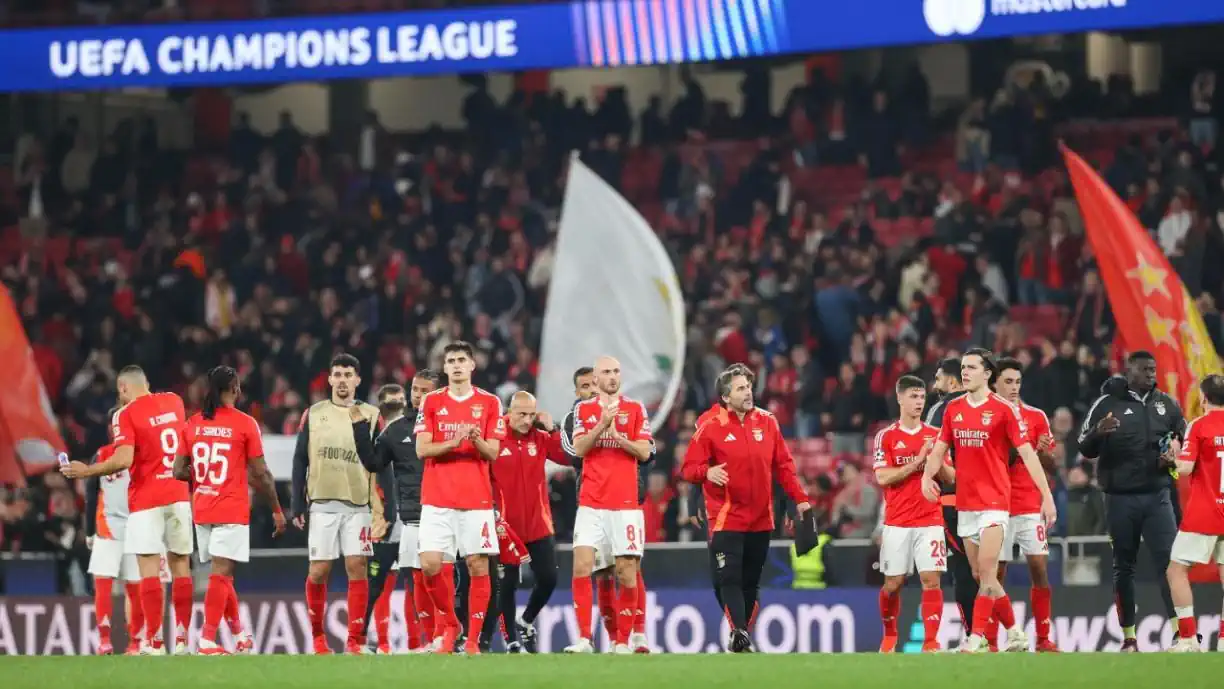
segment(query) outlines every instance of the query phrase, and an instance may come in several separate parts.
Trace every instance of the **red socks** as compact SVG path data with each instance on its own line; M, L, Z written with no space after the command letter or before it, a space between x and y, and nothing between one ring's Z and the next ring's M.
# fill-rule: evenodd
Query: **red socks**
M128 608L128 617L127 622L129 647L137 646L137 640L143 634L145 621L143 611L141 586L140 582L127 582L125 586Z
M921 609L924 631L924 644L930 644L937 642L941 622L943 606L943 595L941 589L926 589L922 590Z
M191 623L193 596L193 583L191 577L179 577L172 580L172 600L175 618L175 633L176 639L185 639Z
M469 605L468 646L477 647L484 625L488 622L485 618L491 595L491 580L489 574L477 576L471 575L469 589Z
M638 603L638 590L635 586L631 588L622 586L618 590L617 610L616 637L616 644L627 644L633 629Z
M1177 622L1179 638L1188 639L1197 640L1197 623L1196 618L1191 611L1190 616L1178 617Z
M232 635L238 635L242 633L243 629L240 617L240 610L236 591L232 577L225 577L228 593L224 614L224 619L228 625Z
M140 585L140 597L145 617L145 640L151 644L159 644L163 643L162 626L164 615L164 595L163 586L158 576L142 578Z
M445 593L445 609L440 605L438 600L435 596L435 603L439 612L446 612L447 614L440 615L441 619L445 621L448 626L455 627L461 626L455 612L456 588L455 563L443 563L441 571L443 588Z
M1005 629L1009 630L1016 626L1016 621L1010 598L1005 594L994 600L994 616ZM995 631L992 628L991 632Z
M364 616L368 601L369 589L369 582L365 579L348 581L347 600L349 614L348 635L347 644L364 644L366 634L367 621Z
M407 644L410 651L422 647L422 625L417 615L415 601L415 571L412 579L406 578L405 585L403 614L404 614L406 631L408 639ZM380 636L381 644L384 637Z
M324 637L324 617L326 606L327 586L325 582L315 584L308 579L306 586L306 598L311 627L312 635L315 639Z
M1030 592L1036 638L1038 643L1049 641L1052 622L1051 588L1045 587L1033 587Z
M445 565L438 574L425 577L429 595L435 607L435 634L442 635L449 627L458 626L454 611L453 580L447 577Z
M227 577L214 574L209 577L209 583L205 597L205 604L204 623L202 631L202 638L215 643L218 628L226 610L232 590L226 581Z
M95 617L99 640L99 645L111 645L111 625L113 613L113 579L109 578L97 577L95 581L95 592L94 596L95 608Z
M592 610L593 600L592 581L591 577L578 577L573 580L572 585L573 602L580 635L588 640L592 640Z
M385 647L389 642L390 600L398 579L393 572L387 575L384 587L373 608L374 621L379 645ZM405 617L405 625L410 627L407 616ZM411 601L410 597L406 596L406 601Z
M637 575L637 602L632 631L638 634L645 634L645 629L647 601L646 590L643 577L640 569Z
M435 606L429 592L423 570L413 570L413 595L409 598L415 602L415 612L425 639L425 643L431 642L435 637ZM405 605L406 611L410 603L406 601Z
M900 597L899 593L890 594L882 589L879 593L879 606L880 614L883 626L883 632L885 637L894 637L898 636L897 617L900 606Z
M971 633L979 636L986 637L990 626L995 604L995 600L980 594L975 599L972 624Z
M610 578L599 578L596 582L597 603L606 633L609 641L614 641L616 637L616 591L615 582Z

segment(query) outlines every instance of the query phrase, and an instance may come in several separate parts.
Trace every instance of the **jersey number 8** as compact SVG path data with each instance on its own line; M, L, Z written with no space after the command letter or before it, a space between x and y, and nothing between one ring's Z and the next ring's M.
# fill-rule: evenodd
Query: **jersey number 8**
M196 484L203 484L208 483L215 486L221 485L226 481L228 474L228 458L225 454L231 449L231 445L226 443L216 443L196 442L192 448L192 459L193 473Z

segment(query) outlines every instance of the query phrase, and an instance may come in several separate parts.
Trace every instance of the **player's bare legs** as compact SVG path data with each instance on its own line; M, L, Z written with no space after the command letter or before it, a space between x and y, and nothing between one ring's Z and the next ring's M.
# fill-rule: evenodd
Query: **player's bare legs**
M629 639L632 632L637 609L639 605L637 584L641 558L634 556L618 556L615 560L615 574L618 588L617 599L617 620L614 653L623 654L633 653L633 649L629 646Z
M447 576L442 552L421 552L420 557L421 567L428 593L436 610L435 632L441 640L434 649L434 653L451 654L460 630L460 626L455 613L455 594L453 577Z
M1172 652L1198 652L1202 651L1199 639L1193 604L1193 594L1189 580L1190 565L1171 560L1166 572L1166 576L1177 617L1177 638L1170 650ZM1220 566L1220 572L1224 577L1224 566Z
M573 570L572 591L576 617L580 636L576 643L564 649L566 653L594 653L592 625L593 587L592 576L595 563L595 548L588 546L574 546L573 551Z
M898 636L897 617L900 606L900 592L906 580L906 575L886 576L881 588L879 600L880 612L883 629L883 639L879 651L881 653L890 653L895 652Z

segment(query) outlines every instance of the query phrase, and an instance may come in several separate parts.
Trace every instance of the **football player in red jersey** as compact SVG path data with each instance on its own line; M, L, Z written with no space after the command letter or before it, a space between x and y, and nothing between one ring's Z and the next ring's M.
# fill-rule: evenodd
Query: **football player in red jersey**
M185 453L176 459L175 476L193 484L193 508L200 562L212 564L205 600L204 624L198 647L200 655L227 655L226 651L216 643L217 630L224 616L235 638L235 652L250 653L254 646L251 634L242 631L237 597L233 582L235 562L249 562L250 544L249 522L251 509L248 484L272 507L275 533L278 537L286 526L273 479L265 463L260 429L256 420L234 407L242 394L236 369L219 365L207 375L207 389L202 411L188 418Z
M192 546L190 497L187 484L173 477L173 465L184 443L185 413L182 399L175 393L151 393L145 372L138 366L126 366L117 377L118 396L121 407L113 427L115 451L109 460L91 466L75 461L60 469L63 474L72 479L111 475L127 469L131 477L129 496L130 513L124 544L125 553L136 555L141 581L141 597L146 623L146 635L141 648L141 655L164 655L161 611L164 605L164 592L160 577L161 558L164 549L172 577L172 595L176 624L175 655L187 654L186 626L190 621L193 593L189 562Z
M909 375L900 377L895 387L900 413L899 420L881 430L875 438L874 473L884 493L884 514L879 564L885 581L880 593L880 609L885 633L880 652L895 652L898 638L897 619L900 609L900 592L908 575L917 570L922 586L921 612L924 628L923 652L939 651L938 633L942 617L943 601L940 578L946 569L947 549L940 506L927 500L922 493L923 448L935 443L939 430L920 421L926 400L926 385L922 379ZM954 475L950 467L943 467L937 476L941 481L950 481Z
M594 596L591 578L598 550L605 550L614 556L618 591L615 653L630 654L634 652L629 643L639 603L638 574L644 547L644 518L638 498L638 464L649 460L653 444L649 418L643 404L620 396L621 380L620 362L605 355L595 362L594 370L598 392L597 397L579 404L574 412L573 448L576 455L583 458L583 478L574 530L573 594L580 635L578 642L564 649L568 653L593 653L591 614Z
M1013 452L1009 472L1011 486L1010 503L1010 519L1000 557L998 579L1003 582L1006 567L1013 554L1014 546L1018 545L1027 562L1032 584L1030 600L1033 613L1036 636L1035 650L1040 653L1058 652L1058 647L1050 638L1052 623L1052 607L1048 571L1049 549L1045 523L1041 517L1041 494L1030 478L1024 465ZM1018 408L1027 429L1030 442L1035 449L1046 472L1053 470L1055 461L1053 453L1055 442L1045 411L1022 402L1020 395L1022 380L1022 365L1017 359L1003 358L998 361L999 370L994 385L996 393Z
M499 553L489 461L495 461L507 432L499 397L472 385L471 377L476 365L472 345L459 340L444 347L444 369L449 385L423 397L414 430L418 456L426 460L421 495L422 506L419 542L420 560L427 587L440 617L436 622L442 638L434 652L450 654L461 628L455 614L454 582L442 574L445 555L457 552L465 559L470 576L468 633L465 653L479 654L479 640L492 592L488 557Z
M985 634L993 627L992 614L1008 631L1008 651L1024 651L1028 644L1022 628L1016 624L1010 601L998 578L998 561L1010 518L1010 482L1008 468L1010 450L1016 449L1042 497L1041 514L1047 528L1054 523L1056 512L1046 476L1036 452L1028 442L1027 430L1017 408L990 390L990 382L999 369L989 350L974 348L967 351L961 358L962 382L967 394L948 402L938 441L926 455L922 483L924 495L933 502L939 500L939 488L934 479L944 467L944 458L950 446L956 449L958 532L964 538L968 557L980 582L978 596L975 600L971 636L962 648L965 653L989 652Z
M1204 414L1192 422L1187 429L1185 444L1176 457L1175 466L1180 475L1189 475L1190 490L1182 521L1172 548L1167 576L1177 617L1178 637L1170 651L1175 652L1199 652L1203 650L1200 644L1193 604L1193 594L1189 580L1189 571L1192 566L1207 564L1214 560L1224 582L1224 376L1216 374L1204 378L1199 387L1205 404ZM1224 618L1221 619L1217 650L1224 650ZM1167 462L1171 452L1164 456Z

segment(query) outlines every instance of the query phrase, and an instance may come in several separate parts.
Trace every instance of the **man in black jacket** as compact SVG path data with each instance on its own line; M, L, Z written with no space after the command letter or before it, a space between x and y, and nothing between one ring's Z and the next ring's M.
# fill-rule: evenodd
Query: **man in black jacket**
M375 556L370 565L371 586L366 619L371 619L375 602L382 596L388 577L400 570L405 584L405 618L408 630L410 650L419 650L422 631L428 632L430 624L421 629L421 621L431 619L434 611L424 588L419 561L418 540L421 505L420 499L424 462L417 457L413 424L421 398L438 387L439 375L425 368L413 377L410 400L402 386L394 384L384 385L377 393L383 427L375 443L375 461L387 519L393 523L387 539L374 545ZM380 635L378 640L380 653L390 652L387 640ZM425 643L431 644L433 634L429 633Z
M1167 569L1178 522L1178 513L1171 470L1185 434L1186 422L1177 401L1156 388L1157 368L1155 359L1149 352L1139 351L1128 356L1125 375L1112 377L1102 387L1102 394L1090 408L1079 435L1080 451L1085 458L1097 460L1098 480L1106 499L1107 524L1113 550L1113 571L1115 596L1124 633L1123 652L1137 652L1134 571L1141 539L1147 544L1155 569L1161 573ZM1158 579L1167 617L1176 618L1165 576Z
M945 525L945 537L949 545L947 563L948 571L952 577L955 598L961 614L962 622L967 634L973 613L973 607L978 591L978 584L973 575L972 567L966 555L963 539L958 535L958 522L955 498L955 485L944 485L941 501ZM938 428L942 426L944 412L949 402L965 394L961 386L960 358L948 358L941 361L936 371L933 389L935 400L929 404L926 421L928 425ZM991 635L987 642L993 647L998 643ZM949 456L955 461L954 451L949 447Z

